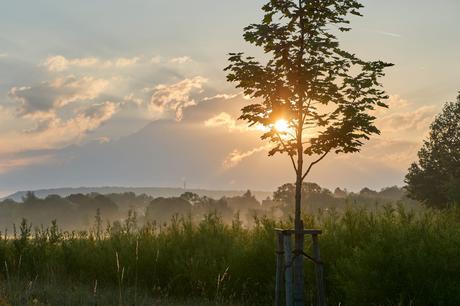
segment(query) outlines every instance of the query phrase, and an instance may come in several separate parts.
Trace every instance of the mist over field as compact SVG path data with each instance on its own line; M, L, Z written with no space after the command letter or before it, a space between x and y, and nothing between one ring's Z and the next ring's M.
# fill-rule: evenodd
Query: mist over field
M251 226L257 217L268 217L278 220L286 219L293 214L292 206L294 198L293 184L285 184L273 192L198 190L190 190L175 188L126 188L118 187L54 189L23 192L18 192L7 197L0 202L0 222L3 226L0 231L12 233L13 225L18 226L24 218L35 228L45 227L55 220L62 230L87 230L94 226L95 218L99 217L105 223L121 224L130 216L134 215L139 226L154 222L158 224L169 224L174 217L190 217L197 222L209 214L215 214L228 224L238 217L245 226ZM330 211L341 212L351 208L360 208L372 211L382 209L387 206L402 205L407 208L421 208L421 204L408 198L404 190L395 186L376 191L364 187L359 193L348 192L339 188L331 191L314 183L306 183L304 187L304 213L316 214Z

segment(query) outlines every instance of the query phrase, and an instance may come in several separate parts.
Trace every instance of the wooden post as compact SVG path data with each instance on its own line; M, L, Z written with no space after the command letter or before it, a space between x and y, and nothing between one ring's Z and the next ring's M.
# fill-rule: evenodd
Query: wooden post
M303 222L304 221L300 220L300 228L295 229L295 254L296 256L293 262L294 270L294 306L304 306L304 275L303 277L304 271L304 264L303 266L304 259L302 254L304 245L304 227Z
M316 278L317 296L317 306L326 306L325 293L324 281L323 270L323 265L321 261L320 254L320 252L318 240L318 235L313 233L312 238L312 247L313 257L315 260L315 274Z
M284 236L282 231L277 231L276 233L277 238L276 245L276 272L275 295L275 306L281 306L282 304L282 293L283 281L284 265L283 256L284 254L283 249L284 245L283 240L283 236Z
M286 302L286 306L294 306L293 301L293 277L292 272L293 268L291 242L291 234L288 232L284 232L283 235L284 252L285 272L285 290Z

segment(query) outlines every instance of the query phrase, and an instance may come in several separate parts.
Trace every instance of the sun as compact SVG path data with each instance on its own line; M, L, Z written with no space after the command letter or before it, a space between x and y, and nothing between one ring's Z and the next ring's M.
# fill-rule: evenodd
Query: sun
M289 129L289 123L284 119L280 119L276 121L274 125L275 130L279 132L287 132Z

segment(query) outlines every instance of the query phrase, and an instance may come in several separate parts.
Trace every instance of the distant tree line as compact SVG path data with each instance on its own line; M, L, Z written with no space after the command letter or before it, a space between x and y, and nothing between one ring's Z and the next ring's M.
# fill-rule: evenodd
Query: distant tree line
M295 197L295 184L287 183L277 188L272 197L259 201L249 190L241 195L216 199L190 192L185 192L177 197L154 197L143 194L138 195L132 192L104 194L93 193L87 194L74 194L64 197L57 195L50 195L45 198L38 198L33 192L28 192L21 201L7 199L0 202L0 230L13 232L13 224L19 224L23 218L28 220L34 227L47 226L53 220L57 220L61 227L69 230L87 228L93 225L98 218L100 223L119 223L126 220L130 216L135 218L137 222L143 224L151 222L160 225L170 222L174 216L189 216L196 221L201 221L208 213L214 213L220 216L224 221L229 222L237 218L245 225L252 225L256 216L265 216L278 219L286 217L293 214L293 205ZM408 198L404 189L394 186L377 191L366 188L357 193L338 188L333 191L322 187L315 183L305 182L302 186L302 206L305 213L314 214L329 210L343 211L350 206L372 209L399 202L409 205L418 205L416 201Z

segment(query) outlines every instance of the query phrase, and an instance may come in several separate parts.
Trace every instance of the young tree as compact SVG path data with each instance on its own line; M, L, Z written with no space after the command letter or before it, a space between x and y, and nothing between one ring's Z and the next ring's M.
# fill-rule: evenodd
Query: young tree
M406 188L412 198L420 201L431 207L444 208L453 203L460 203L460 93L456 102L447 103L431 125L429 138L424 141L423 146L418 153L419 162L411 165L406 176Z
M385 103L387 97L379 80L384 75L383 69L392 65L381 61L365 61L340 48L337 33L350 31L348 17L352 15L361 16L359 12L362 6L357 0L271 0L263 6L264 18L260 24L252 24L245 28L244 39L251 44L262 47L266 55L259 62L253 57L247 57L242 53L230 53L227 80L236 83L236 88L242 88L245 94L253 99L254 103L243 108L241 117L251 125L259 125L265 127L267 131L261 136L274 144L269 154L286 153L289 157L295 172L296 180L295 207L296 253L300 254L303 247L303 225L301 219L301 195L302 183L314 167L330 153L348 153L357 152L370 135L380 133L374 124L375 117L369 113L377 107L388 107ZM302 256L296 256L296 300L302 299L298 292L302 285ZM303 157L311 157L307 164Z

